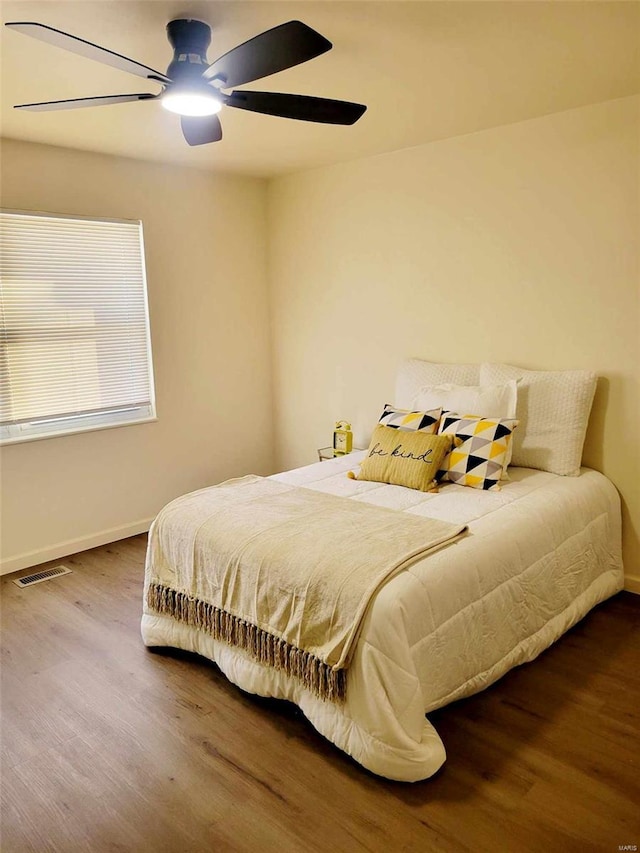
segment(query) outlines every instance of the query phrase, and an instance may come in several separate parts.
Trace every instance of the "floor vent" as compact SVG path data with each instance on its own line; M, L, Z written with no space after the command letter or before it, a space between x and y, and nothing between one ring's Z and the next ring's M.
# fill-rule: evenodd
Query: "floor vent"
M59 576L69 574L73 570L61 565L16 579L13 582L21 588L27 587Z

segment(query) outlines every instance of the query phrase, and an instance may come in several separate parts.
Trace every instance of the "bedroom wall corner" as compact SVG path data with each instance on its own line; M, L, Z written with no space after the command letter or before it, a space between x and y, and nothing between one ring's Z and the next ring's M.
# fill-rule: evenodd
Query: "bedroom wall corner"
M144 229L149 303L158 415L156 422L4 446L2 450L2 572L17 570L144 530L162 506L180 494L246 473L269 474L274 470L274 458L266 267L266 181L3 139L1 167L3 207L100 217L142 219Z

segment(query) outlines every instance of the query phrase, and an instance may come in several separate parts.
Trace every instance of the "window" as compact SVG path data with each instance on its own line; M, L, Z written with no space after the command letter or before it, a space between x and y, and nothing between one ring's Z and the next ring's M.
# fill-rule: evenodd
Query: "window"
M12 442L156 419L155 411L142 230L141 222L87 219L8 211L0 211L0 442Z

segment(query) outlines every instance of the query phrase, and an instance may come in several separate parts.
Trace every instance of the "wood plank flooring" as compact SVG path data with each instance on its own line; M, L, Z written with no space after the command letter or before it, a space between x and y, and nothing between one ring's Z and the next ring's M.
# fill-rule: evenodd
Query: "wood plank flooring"
M67 564L74 573L24 590L2 578L2 853L100 853L112 850L127 853L316 853L489 851L493 853L570 853L574 851L618 851L621 845L640 845L640 597L625 592L604 603L533 663L514 670L489 690L429 715L447 747L448 761L435 778L416 784L393 783L372 776L323 739L293 705L251 697L230 684L212 663L182 652L154 653L144 648L139 631L146 536L139 536L44 565Z

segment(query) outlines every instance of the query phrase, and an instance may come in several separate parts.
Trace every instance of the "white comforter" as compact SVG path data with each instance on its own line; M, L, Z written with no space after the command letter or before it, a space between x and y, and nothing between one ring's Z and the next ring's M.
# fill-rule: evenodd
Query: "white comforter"
M594 606L623 587L619 499L614 486L602 475L587 468L575 479L527 469L509 468L510 480L500 492L485 492L450 484L442 487L439 494L426 494L399 487L352 480L344 475L364 456L364 452L275 475L273 479L412 513L469 525L469 536L413 564L379 591L369 611L349 670L347 696L344 706L319 700L283 672L260 665L241 652L191 627L145 609L142 622L142 637L148 646L172 646L197 652L215 661L230 680L249 692L295 701L318 731L374 773L393 779L413 782L433 775L445 760L444 745L424 714L485 688L514 666L533 659Z

